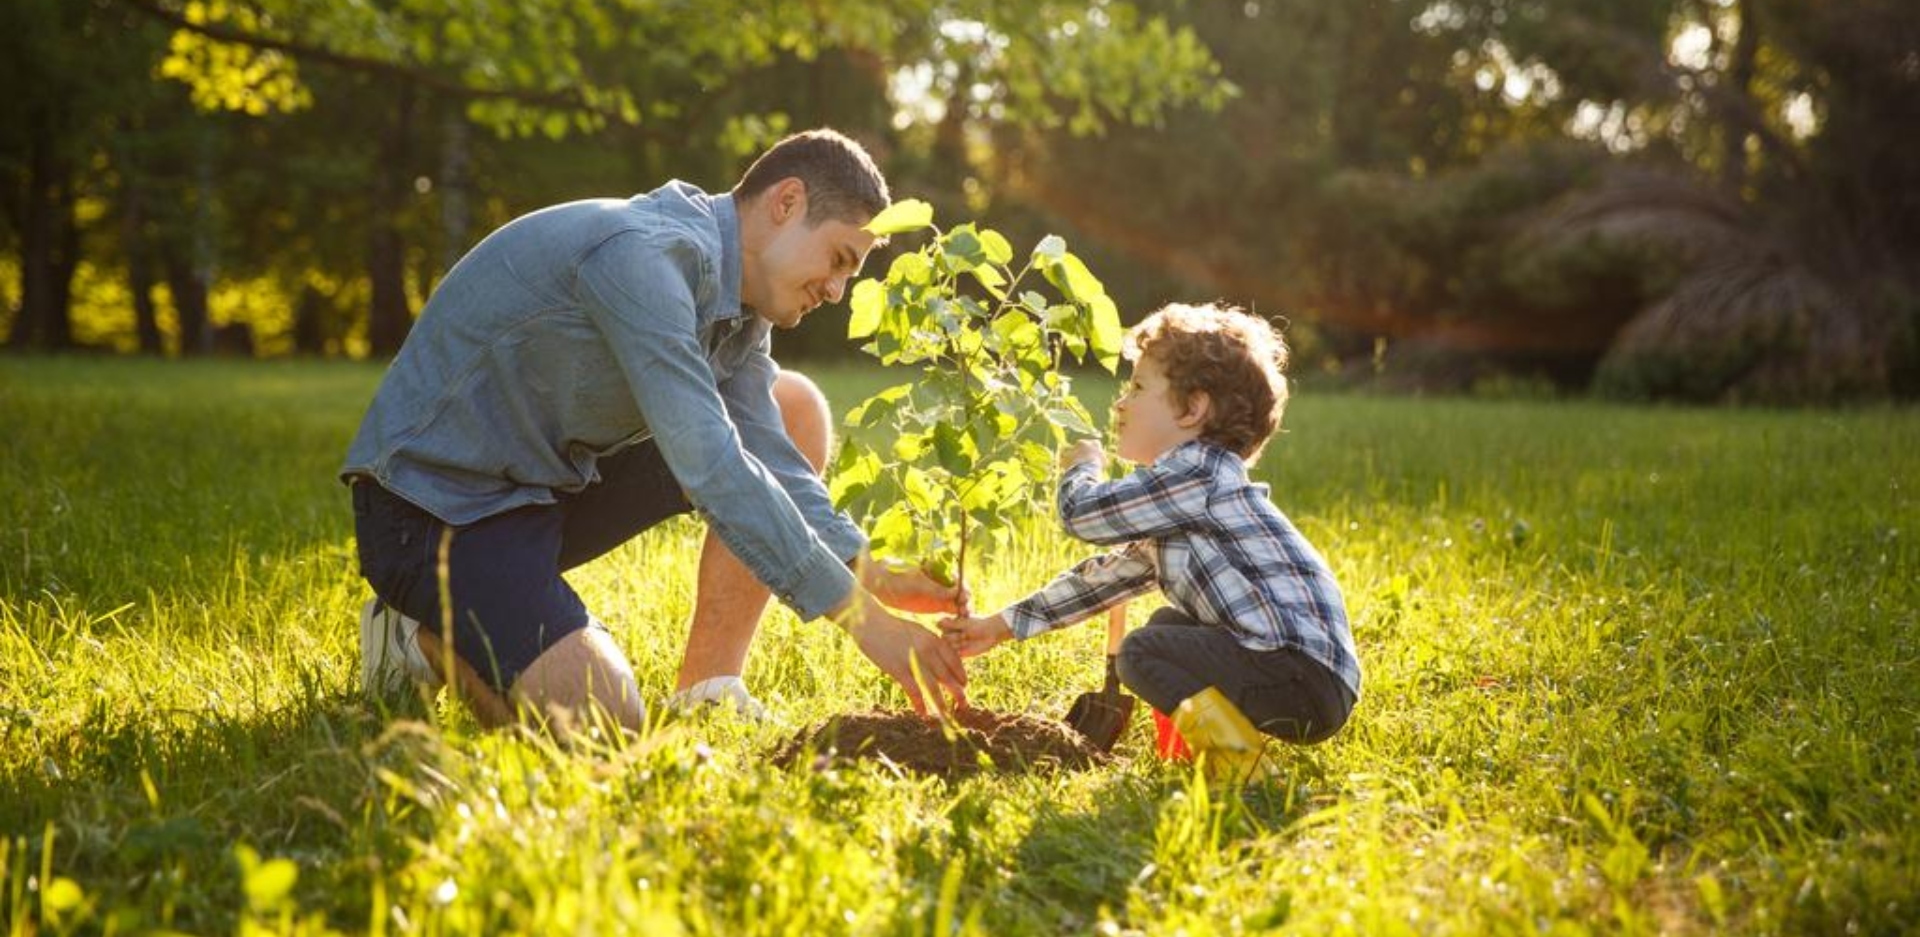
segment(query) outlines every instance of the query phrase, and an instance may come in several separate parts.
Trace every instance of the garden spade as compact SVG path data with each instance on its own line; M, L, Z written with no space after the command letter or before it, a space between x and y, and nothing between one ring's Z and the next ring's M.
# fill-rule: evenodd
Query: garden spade
M1124 603L1109 610L1105 681L1101 691L1082 694L1075 699L1066 717L1066 724L1089 741L1090 746L1103 752L1110 751L1130 721L1137 700L1121 691L1116 665L1117 656L1125 631L1126 607Z

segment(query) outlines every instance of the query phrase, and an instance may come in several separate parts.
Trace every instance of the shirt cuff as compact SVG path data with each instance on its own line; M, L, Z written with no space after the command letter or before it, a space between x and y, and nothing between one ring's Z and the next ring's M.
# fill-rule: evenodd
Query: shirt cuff
M840 558L843 564L852 564L868 547L868 538L843 515L836 515L837 522L817 533L829 552Z
M817 618L842 605L853 595L856 585L853 571L824 544L811 552L798 568L788 577L789 588L779 592L779 598L804 620Z
M1006 607L1004 614L1011 633L1016 640L1025 640L1052 629L1052 625L1030 608L1025 600Z

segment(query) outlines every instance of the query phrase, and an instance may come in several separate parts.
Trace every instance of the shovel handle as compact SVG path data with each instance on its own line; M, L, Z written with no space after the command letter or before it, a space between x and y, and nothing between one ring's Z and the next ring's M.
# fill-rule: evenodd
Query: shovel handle
M1108 615L1108 639L1106 652L1109 657L1116 656L1119 652L1126 630L1126 621L1127 603L1123 602L1110 608Z

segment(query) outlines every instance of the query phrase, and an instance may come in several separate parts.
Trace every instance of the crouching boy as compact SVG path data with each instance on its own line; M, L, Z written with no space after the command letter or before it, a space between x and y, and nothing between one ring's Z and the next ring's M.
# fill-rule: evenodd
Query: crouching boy
M1124 351L1134 366L1132 380L1113 408L1118 455L1139 467L1118 481L1103 482L1106 457L1099 444L1087 439L1062 450L1058 502L1062 525L1075 538L1117 549L1079 564L1034 593L987 618L947 618L940 626L964 657L982 653L1010 638L1026 639L1083 619L1158 586L1169 603L1123 641L1117 663L1123 683L1173 720L1190 747L1216 777L1244 777L1256 766L1266 736L1304 745L1327 739L1345 724L1358 698L1361 674L1341 593L1325 560L1268 497L1268 485L1250 482L1247 470L1278 426L1288 393L1284 374L1287 346L1267 322L1230 307L1174 304L1154 313L1130 332Z

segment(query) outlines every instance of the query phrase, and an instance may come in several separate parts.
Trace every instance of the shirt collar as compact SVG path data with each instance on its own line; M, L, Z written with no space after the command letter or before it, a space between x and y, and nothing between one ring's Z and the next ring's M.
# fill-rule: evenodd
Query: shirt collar
M732 193L712 196L712 205L720 236L721 258L719 308L723 317L739 317L746 314L741 304L741 293L743 270L739 217Z
M1206 466L1211 471L1217 471L1224 466L1236 478L1244 479L1248 477L1245 461L1236 453L1206 439L1198 438L1179 444L1164 454L1157 462L1168 464L1179 462L1191 462Z

